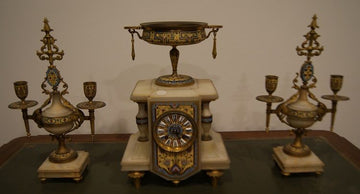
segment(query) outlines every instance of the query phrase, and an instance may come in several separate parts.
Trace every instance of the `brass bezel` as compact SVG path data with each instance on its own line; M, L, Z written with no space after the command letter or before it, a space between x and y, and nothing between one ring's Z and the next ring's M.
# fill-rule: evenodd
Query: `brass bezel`
M198 133L198 127L196 123L193 118L189 115L183 112L179 111L168 111L160 116L153 125L152 127L152 131L153 137L158 146L163 149L170 152L180 152L185 150L189 148L193 143L197 137ZM192 135L190 140L184 146L173 148L175 147L165 145L163 142L158 139L155 128L158 126L162 119L168 116L173 114L176 114L184 116L187 120L189 120L193 127L193 135Z

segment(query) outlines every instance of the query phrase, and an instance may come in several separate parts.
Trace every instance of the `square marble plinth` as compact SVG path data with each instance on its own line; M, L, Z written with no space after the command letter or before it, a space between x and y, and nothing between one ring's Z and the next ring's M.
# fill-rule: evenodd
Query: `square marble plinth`
M82 174L87 166L89 162L89 153L84 151L77 151L78 155L78 157L74 160L70 162L64 163L54 163L49 161L49 158L46 159L38 169L38 176L41 181L44 181L49 178L71 178L75 180L76 181L80 181L82 178Z
M273 157L276 162L280 168L282 172L282 174L287 176L291 174L292 173L309 173L313 172L314 173L321 174L323 171L324 164L312 151L309 156L299 157L291 156L283 152L283 146L273 147Z

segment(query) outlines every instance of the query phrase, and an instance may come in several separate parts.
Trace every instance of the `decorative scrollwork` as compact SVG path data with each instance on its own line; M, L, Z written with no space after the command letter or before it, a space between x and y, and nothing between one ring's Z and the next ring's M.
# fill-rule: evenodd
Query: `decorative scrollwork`
M328 109L327 108L325 104L319 101L315 95L311 92L309 91L311 90L308 90L308 94L309 98L310 98L318 103L317 108L318 106L317 114L315 118L315 120L321 121L324 115L326 114Z
M321 121L323 117L324 117L327 112L328 109L327 108L325 104L320 102L319 102L317 106L318 106L318 110L317 113L318 113L316 117L316 120Z
M69 93L68 90L68 85L64 80L63 82L63 78L61 78L60 82L64 84L63 85L64 90L60 92L61 96L62 96Z
M299 73L296 73L296 75L292 82L293 82L293 84L292 88L297 89L295 90L300 90L300 86L299 86L296 84L298 81L297 77L298 78L299 77Z
M45 32L45 35L43 39L41 40L44 44L40 49L40 51L37 51L37 54L41 61L42 60L48 60L51 66L52 66L54 61L57 60L62 60L64 53L64 51L63 50L59 51L59 49L55 44L56 39L51 36L50 33L50 32L54 30L50 28L47 18L44 18L44 26L42 30L41 31Z
M308 87L310 89L311 88L315 88L316 86L317 80L318 79L314 76L313 75L312 82Z
M41 88L43 89L43 93L49 95L57 90L59 84L62 83L64 89L65 90L61 91L61 95L67 94L68 84L64 82L62 76L61 78L60 72L56 67L54 64L55 59L56 60L62 60L64 54L63 50L59 51L59 49L55 44L56 39L52 36L50 34L51 31L53 31L49 25L47 18L45 18L44 21L44 25L42 30L40 31L45 32L45 35L41 41L45 45L41 46L40 51L37 51L36 53L40 60L48 60L50 64L46 73L46 78L45 76L43 83L42 81ZM52 87L53 91L53 92L50 91L45 88L47 87L46 83Z
M70 110L75 111L78 109L75 107L67 100L61 95L60 100L61 98L61 103L66 107L72 109Z
M319 56L323 50L323 46L320 46L320 44L317 40L318 37L321 37L315 31L316 28L320 28L319 27L317 24L317 16L315 15L311 18L313 19L311 23L308 27L310 27L311 30L305 35L303 36L307 39L301 44L301 49L298 45L296 48L297 54L300 56L307 56L307 61L310 61L312 56Z
M298 92L294 94L288 99L284 102L278 105L276 109L275 108L275 113L281 122L282 122L290 126L290 124L285 120L288 112L287 105L296 101L298 98L300 94L299 89Z
M70 131L76 130L77 129L81 126L85 119L85 116L83 112L79 109L74 109L74 113L72 113L76 116L76 120L73 121L74 124L72 129Z
M45 83L47 82L47 78L45 76L43 83L42 81L41 87L43 90L42 94L43 93L44 93L48 95L52 94L50 93L52 92L46 89L47 85Z

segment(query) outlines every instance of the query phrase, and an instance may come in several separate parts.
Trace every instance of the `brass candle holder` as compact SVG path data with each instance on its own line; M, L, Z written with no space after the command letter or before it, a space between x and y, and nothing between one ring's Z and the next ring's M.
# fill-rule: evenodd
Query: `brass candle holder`
M78 181L82 178L82 173L88 162L88 153L81 151L77 152L67 147L65 143L66 134L80 127L84 120L89 120L91 127L91 134L93 139L95 131L94 119L95 121L94 110L105 106L105 103L100 101L92 101L96 94L96 82L84 82L84 92L89 101L80 103L75 107L68 101L63 96L68 93L68 85L61 76L59 71L53 63L57 60L62 60L64 52L58 48L55 44L56 39L50 35L51 29L46 18L44 18L44 25L42 30L45 34L44 38L41 40L44 44L38 52L36 53L41 60L47 60L49 64L44 80L41 85L44 93L49 96L41 106L41 107L35 110L32 115L28 115L28 108L32 107L38 104L35 100L25 100L28 94L28 87L26 81L18 81L14 83L15 92L20 101L9 104L9 109L21 109L27 135L29 137L31 136L29 124L29 120L34 120L38 127L43 128L50 133L58 142L58 148L52 152L49 157L38 170L40 180L48 178L72 178ZM55 163L61 166L60 168L67 168L67 172L59 170L49 167L51 163ZM89 109L89 116L85 116L81 109ZM60 84L62 84L63 91L59 90ZM49 85L52 90L46 89ZM77 161L76 164L72 161Z
M319 101L316 97L309 89L315 88L317 80L314 74L314 67L311 58L315 56L319 56L324 49L316 39L321 36L314 30L319 27L317 24L317 17L315 14L310 25L310 31L304 37L307 39L299 46L296 49L298 55L307 57L300 70L293 81L293 88L298 91L284 102L278 105L276 109L271 109L272 103L278 103L284 100L280 97L272 95L276 88L277 82L277 76L267 74L265 84L268 95L257 96L256 99L267 104L266 113L266 126L265 130L269 132L270 114L276 114L280 121L293 128L292 132L296 135L295 139L292 143L282 147L274 148L274 158L285 176L291 173L304 172L312 172L321 173L323 170L323 163L311 151L309 147L302 143L302 136L307 133L307 128L311 126L317 121L321 121L324 115L329 112L332 113L330 130L333 131L337 104L338 101L345 101L350 99L348 97L336 95L342 87L343 76L339 75L331 75L330 84L333 95L325 95L321 98L332 101L332 108L328 109L325 104ZM301 86L297 85L299 75L303 82ZM308 98L317 103L316 105L310 102Z

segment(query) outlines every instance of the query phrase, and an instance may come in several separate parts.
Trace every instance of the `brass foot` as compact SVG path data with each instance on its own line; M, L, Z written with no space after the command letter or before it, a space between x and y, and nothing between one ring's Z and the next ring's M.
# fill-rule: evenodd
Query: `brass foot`
M322 175L322 172L320 171L314 172L318 175Z
M133 179L134 184L137 190L138 189L140 188L141 181L142 176L143 177L145 173L143 172L135 171L133 172L129 172L128 175L129 178Z
M206 173L212 180L212 186L215 187L217 186L219 178L223 175L223 172L218 170L211 170L213 171L209 171Z
M45 177L41 177L43 178L40 178L41 183L45 183L47 179Z
M175 185L177 185L181 182L179 180L176 180L172 181Z
M285 176L289 176L291 174L288 172L281 171L281 174Z
M77 182L77 183L81 181L83 177L81 176L79 177L73 178L73 180Z

